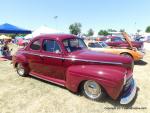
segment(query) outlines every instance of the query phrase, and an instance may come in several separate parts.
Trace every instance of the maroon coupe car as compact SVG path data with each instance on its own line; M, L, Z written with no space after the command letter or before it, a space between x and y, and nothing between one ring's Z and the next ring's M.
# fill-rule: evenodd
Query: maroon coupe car
M46 34L48 35L43 35L36 37L23 49L18 50L13 57L13 64L17 71L20 76L24 76L29 75L51 82L65 87L73 92L81 92L88 98L94 100L101 100L105 94L109 95L113 100L120 99L120 104L127 104L132 101L135 96L136 92L136 85L132 75L133 75L133 67L134 65L132 59L127 57L105 53L95 52L88 50L83 40L74 35L62 34Z
M101 41L105 41L109 46L118 47L130 47L130 46L125 39L125 38L120 37L116 36L108 36L110 37L105 37L101 38ZM131 41L131 42L134 48L135 46L139 51L144 52L143 46L143 42L141 41Z

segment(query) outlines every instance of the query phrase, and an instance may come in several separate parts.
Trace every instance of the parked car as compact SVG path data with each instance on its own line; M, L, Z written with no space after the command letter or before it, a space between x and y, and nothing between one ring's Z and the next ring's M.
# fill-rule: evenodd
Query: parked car
M137 42L144 42L145 40L143 36L137 36L133 38L135 39L134 40Z
M113 47L109 46L104 42L90 42L87 44L89 49L94 51L103 52L115 54L122 55L129 57L130 57L135 61L141 60L143 57L144 55L145 54L139 51L135 48L131 49L129 49L125 47Z
M122 56L105 53L101 53L88 50L86 45L83 40L74 35L62 34L49 34L35 37L25 48L19 49L13 57L13 64L17 71L20 76L24 76L29 75L51 82L65 87L73 92L82 92L84 96L90 99L95 100L101 100L107 93L113 100L120 99L120 104L127 104L131 102L135 96L136 92L136 86L135 82L133 78L133 70L134 64L131 58L126 57Z
M118 47L130 47L130 46L124 37L112 36L108 36L110 37L105 38L107 37L101 39L101 41L105 41L109 46ZM131 41L133 47L136 47L139 51L144 52L143 49L143 42L141 41Z

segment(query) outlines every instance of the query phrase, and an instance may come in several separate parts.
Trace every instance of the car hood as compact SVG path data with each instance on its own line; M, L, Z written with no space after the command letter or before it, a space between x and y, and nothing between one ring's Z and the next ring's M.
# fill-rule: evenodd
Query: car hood
M73 52L69 54L69 57L71 57L75 60L79 60L91 62L103 63L118 64L130 64L132 63L132 59L124 56L111 54L112 53L97 52L86 49L82 50L80 50Z
M133 47L132 43L130 39L131 39L127 33L125 32L122 33L123 37L124 37L131 48L132 50L133 48Z

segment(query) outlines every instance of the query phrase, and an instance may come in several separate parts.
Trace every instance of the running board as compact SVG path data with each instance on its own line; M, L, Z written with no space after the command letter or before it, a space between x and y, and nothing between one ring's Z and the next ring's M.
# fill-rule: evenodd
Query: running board
M65 81L52 78L44 76L40 74L37 74L33 72L32 72L28 75L34 76L32 77L38 78L42 80L56 84L61 86L65 87Z

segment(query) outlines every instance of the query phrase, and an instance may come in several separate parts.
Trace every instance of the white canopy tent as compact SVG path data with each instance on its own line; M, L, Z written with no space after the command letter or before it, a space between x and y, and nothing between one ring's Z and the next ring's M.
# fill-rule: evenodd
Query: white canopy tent
M28 40L33 38L34 37L38 36L42 34L47 34L60 33L64 33L58 30L54 29L51 29L51 28L44 26L42 26L40 27L34 31L33 30L32 34L29 34L24 37L25 40Z

